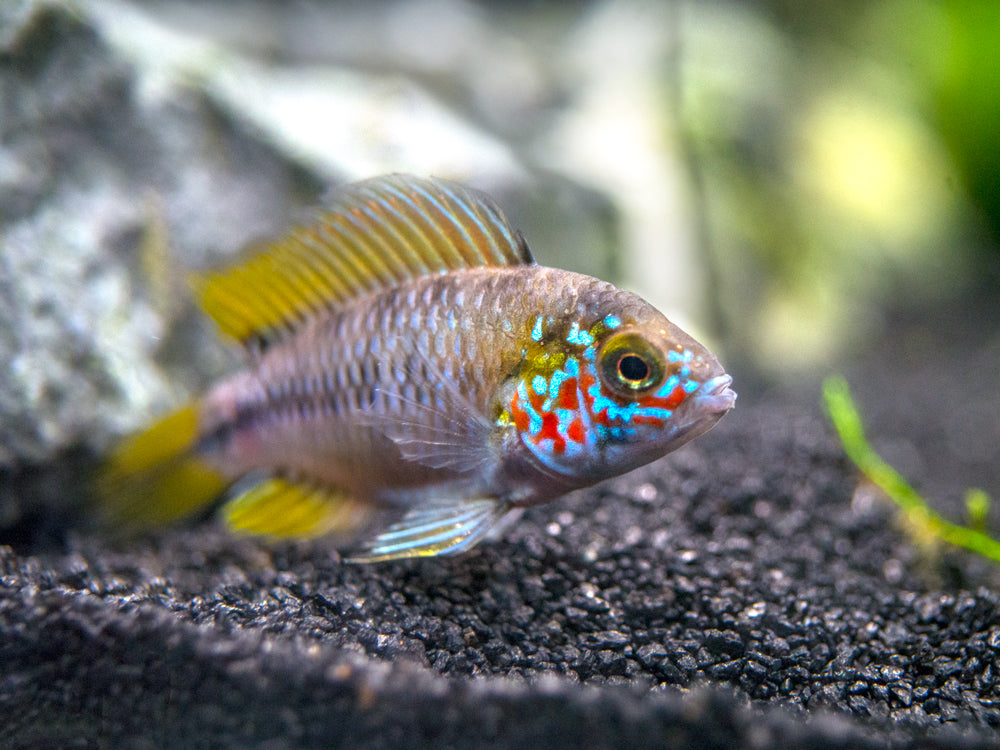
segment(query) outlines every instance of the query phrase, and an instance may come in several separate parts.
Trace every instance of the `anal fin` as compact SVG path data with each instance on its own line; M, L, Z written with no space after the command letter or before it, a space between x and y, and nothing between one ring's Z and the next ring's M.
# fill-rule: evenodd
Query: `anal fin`
M330 533L351 531L361 525L367 516L366 505L340 492L282 478L268 478L226 503L222 510L224 520L231 529L238 532L281 539L301 539L318 537Z
M361 552L346 558L347 563L374 562L413 557L424 557L454 554L465 551L477 544L487 533L511 508L507 503L491 499L471 499L450 504L416 508L408 512L402 519L368 541Z

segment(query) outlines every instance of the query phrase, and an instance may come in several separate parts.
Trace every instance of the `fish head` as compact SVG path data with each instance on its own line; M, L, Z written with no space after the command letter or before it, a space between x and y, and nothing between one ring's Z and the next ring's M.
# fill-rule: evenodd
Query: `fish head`
M549 349L529 358L512 388L507 412L524 446L544 469L581 486L623 473L661 457L709 430L734 406L736 395L730 387L733 380L705 347L649 305L632 296L624 309L587 315L562 325L548 319L548 328L558 328L558 334L539 336L536 323L533 337Z

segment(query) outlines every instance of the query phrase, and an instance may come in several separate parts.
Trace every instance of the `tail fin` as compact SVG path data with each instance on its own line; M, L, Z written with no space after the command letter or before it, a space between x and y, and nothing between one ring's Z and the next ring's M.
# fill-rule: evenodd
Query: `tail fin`
M184 518L207 506L231 483L225 476L195 453L194 449L199 437L199 414L197 404L190 404L167 416L144 432L125 439L112 453L98 476L96 486L99 507L108 526L126 532L136 532Z

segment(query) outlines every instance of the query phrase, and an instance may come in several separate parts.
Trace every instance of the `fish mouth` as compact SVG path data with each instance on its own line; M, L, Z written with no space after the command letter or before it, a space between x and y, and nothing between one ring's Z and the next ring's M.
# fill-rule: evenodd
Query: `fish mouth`
M710 412L718 412L723 413L733 408L737 395L730 387L732 383L732 377L726 374L722 374L704 382L698 390L696 400L699 409L703 409Z
M731 376L723 374L705 381L694 394L694 397L684 402L688 406L687 421L676 428L670 439L671 450L707 432L734 406L737 395L730 387L732 380Z

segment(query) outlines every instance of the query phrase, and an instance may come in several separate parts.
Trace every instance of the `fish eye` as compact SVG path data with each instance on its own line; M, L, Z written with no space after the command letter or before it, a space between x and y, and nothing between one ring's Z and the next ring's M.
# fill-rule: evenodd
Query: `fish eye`
M660 384L664 376L665 365L662 355L654 344L638 334L625 332L614 336L606 342L600 354L600 367L603 381L614 391L625 397L632 397Z
M631 383L641 383L649 374L650 368L646 361L639 355L634 353L625 353L618 361L617 371L620 378Z

